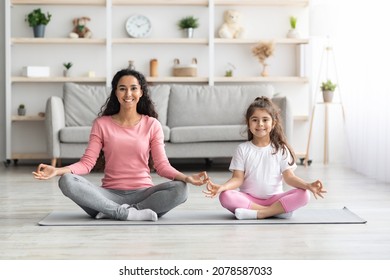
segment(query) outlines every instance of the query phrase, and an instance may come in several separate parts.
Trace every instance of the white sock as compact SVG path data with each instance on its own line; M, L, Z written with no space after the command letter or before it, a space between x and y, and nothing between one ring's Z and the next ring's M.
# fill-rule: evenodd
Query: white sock
M128 215L127 220L132 221L157 221L158 219L157 215L153 210L149 209L145 209L139 210L133 207L132 207L127 210L129 210L129 214Z
M109 217L109 216L101 212L99 212L95 217L95 219L108 219Z
M242 208L237 208L235 211L235 215L237 219L242 220L250 220L257 219L257 210L248 209Z

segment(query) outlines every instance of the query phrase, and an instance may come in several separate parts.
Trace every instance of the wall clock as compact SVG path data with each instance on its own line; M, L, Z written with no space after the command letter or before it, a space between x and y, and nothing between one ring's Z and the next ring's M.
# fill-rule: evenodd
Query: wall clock
M130 37L137 38L141 38L149 36L152 28L150 20L145 16L138 14L136 14L129 17L126 22L125 28Z

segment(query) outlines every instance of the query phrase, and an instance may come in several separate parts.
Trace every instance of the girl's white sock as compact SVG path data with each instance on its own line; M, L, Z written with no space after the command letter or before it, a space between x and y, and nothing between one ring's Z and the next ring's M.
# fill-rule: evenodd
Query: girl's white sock
M242 220L250 220L257 219L257 210L248 209L242 208L237 208L235 211L235 215L237 219Z
M149 209L145 209L139 210L133 207L129 208L128 207L129 213L127 219L127 220L132 221L157 221L158 219L157 215L153 210Z

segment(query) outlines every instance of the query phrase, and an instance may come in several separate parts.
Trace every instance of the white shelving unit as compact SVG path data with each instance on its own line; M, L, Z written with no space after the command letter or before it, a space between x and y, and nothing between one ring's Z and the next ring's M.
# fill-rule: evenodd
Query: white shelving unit
M25 85L29 86L51 84L61 84L66 82L110 84L117 52L114 48L139 47L147 46L157 48L165 46L169 48L188 48L193 47L207 50L208 59L205 74L197 77L175 77L168 75L164 75L157 77L147 77L148 81L154 83L196 83L213 85L217 83L282 83L305 84L309 83L309 78L301 74L263 77L246 75L230 77L226 77L216 74L214 56L217 49L233 46L248 48L261 40L273 40L277 46L287 46L295 49L295 61L297 69L302 68L301 57L305 46L309 44L309 40L305 38L300 39L276 38L223 39L215 37L215 30L219 27L215 25L216 9L251 6L258 8L266 7L283 8L290 7L297 8L306 8L310 0L174 0L6 0L5 10L6 28L5 36L6 65L6 162L17 159L32 159L47 158L44 153L26 153L14 152L12 148L12 136L13 124L20 122L42 122L45 118L32 115L20 117L12 114L13 99L15 85ZM105 9L103 24L105 29L104 36L91 39L72 39L60 36L41 38L35 38L13 35L14 30L12 24L13 8L17 6L42 7L46 10L50 7L60 8L73 6L90 7L91 16L96 9ZM129 38L125 36L117 36L114 32L117 28L114 24L118 9L124 9L132 6L143 6L147 8L159 7L166 9L177 6L185 6L186 11L192 8L201 9L207 13L208 26L205 34L199 38L153 37L142 39ZM31 46L40 47L48 46L61 47L85 46L87 50L95 48L103 48L105 68L99 71L104 74L97 77L89 77L82 75L67 77L56 75L45 78L31 78L15 75L13 56L14 48L27 48ZM306 120L305 116L297 116L297 120ZM39 98L35 92L33 98ZM46 100L42 100L43 105Z

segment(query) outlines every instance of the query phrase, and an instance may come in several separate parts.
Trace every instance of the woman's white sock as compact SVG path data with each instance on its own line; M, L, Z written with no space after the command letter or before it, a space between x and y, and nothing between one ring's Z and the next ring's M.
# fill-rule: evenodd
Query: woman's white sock
M257 210L248 209L242 208L237 208L235 211L235 215L237 219L242 220L250 220L257 219Z
M133 207L129 208L128 207L129 213L127 219L127 220L132 221L156 221L158 220L158 216L157 215L153 210L149 209L145 209L139 210Z
M109 216L101 212L99 212L95 217L95 219L108 219L109 217Z

